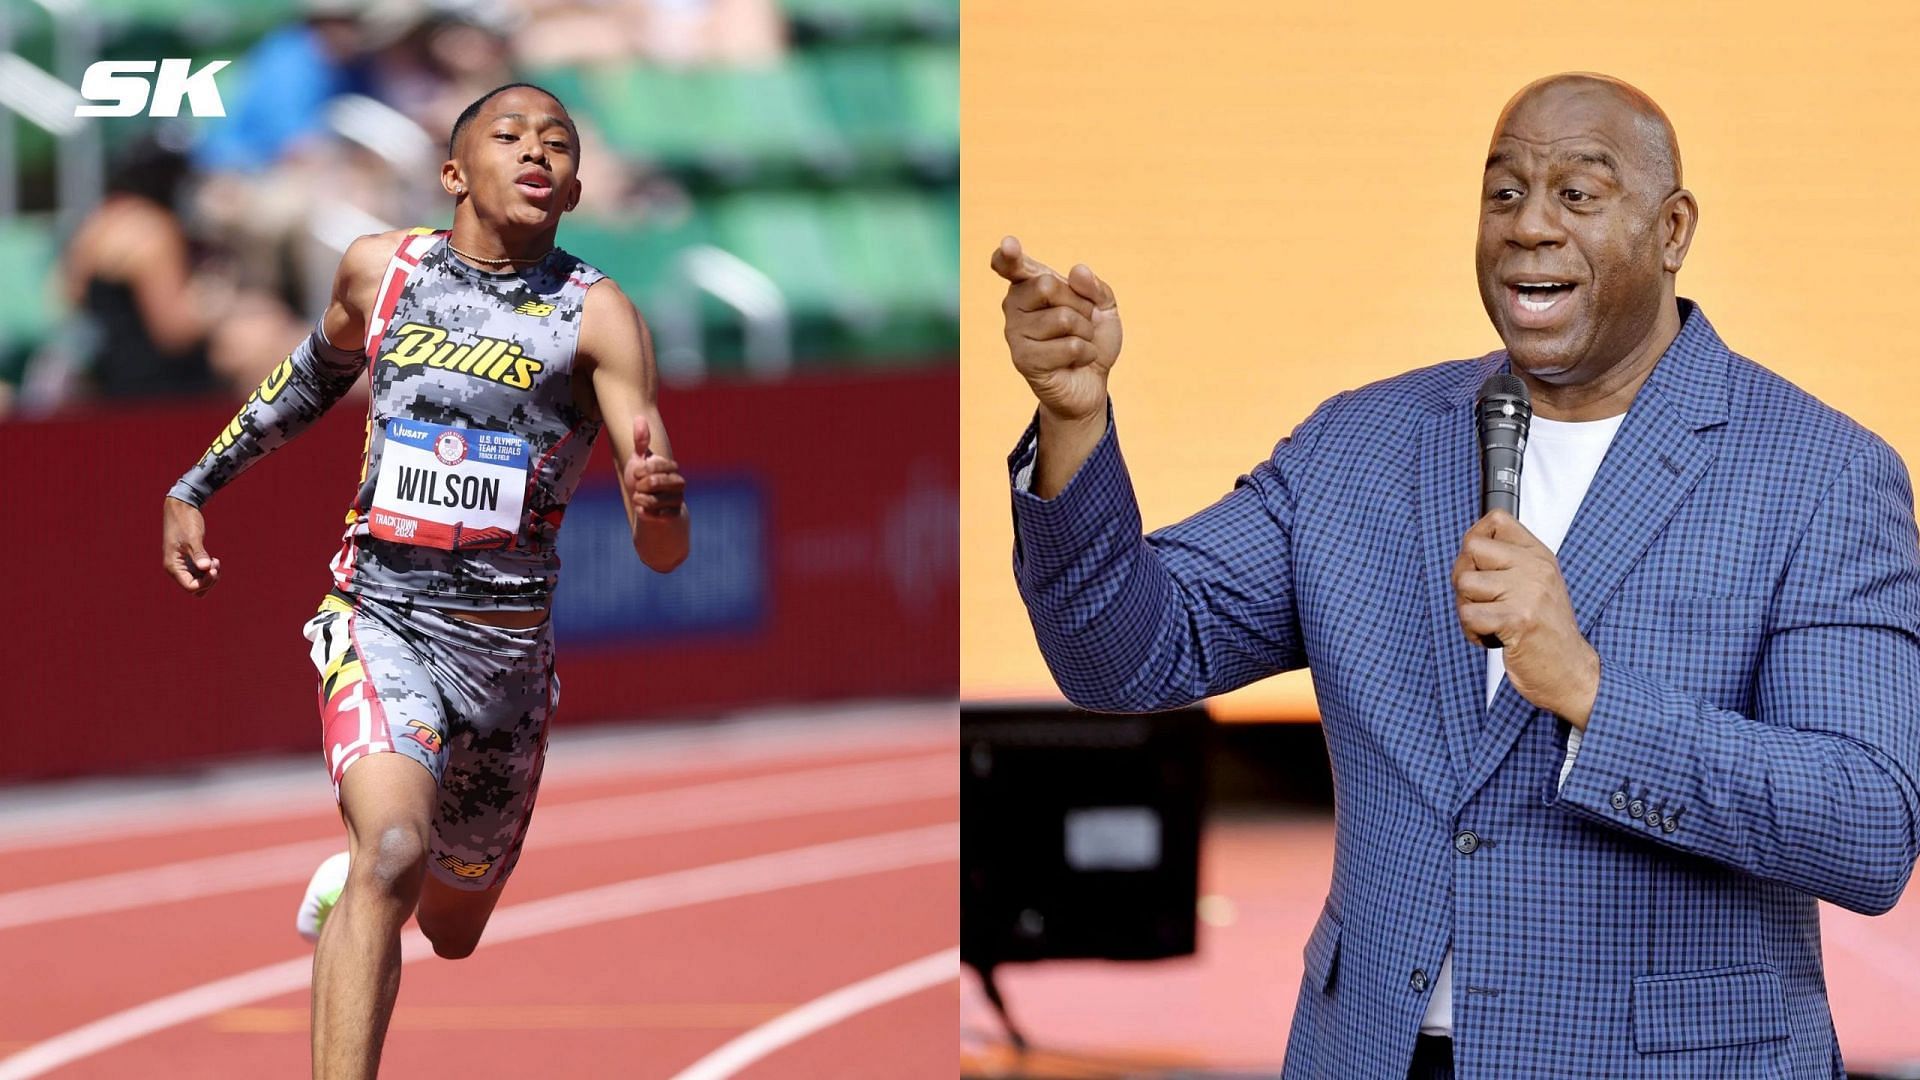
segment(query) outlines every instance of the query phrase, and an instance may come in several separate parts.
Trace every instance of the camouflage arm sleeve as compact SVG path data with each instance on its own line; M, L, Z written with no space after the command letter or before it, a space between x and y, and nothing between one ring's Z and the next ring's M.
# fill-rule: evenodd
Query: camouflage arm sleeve
M346 393L367 363L364 352L337 348L319 327L267 376L195 465L173 485L168 495L198 508L218 490L263 457L294 439Z

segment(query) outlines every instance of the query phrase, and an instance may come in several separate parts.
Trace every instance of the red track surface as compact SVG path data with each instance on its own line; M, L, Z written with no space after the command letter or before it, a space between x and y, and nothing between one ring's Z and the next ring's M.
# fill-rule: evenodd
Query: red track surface
M730 1040L828 993L954 947L957 939L957 771L952 766L953 727L923 723L836 732L829 752L817 742L726 757L663 771L637 754L630 772L604 759L576 771L550 766L524 856L496 914L496 929L516 906L639 879L709 880L707 867L829 844L810 882L793 884L755 868L801 865L792 858L743 862L729 897L668 903L636 914L596 916L586 925L489 943L464 962L427 957L407 964L382 1069L386 1077L671 1077ZM304 879L73 917L35 911L25 890L138 869L157 876L165 864L343 836L324 796L308 812L264 811L261 820L210 821L122 842L95 840L0 851L0 913L26 925L0 925L0 1055L16 1054L94 1021L214 981L311 954L290 923ZM59 1077L281 1077L306 1075L308 998L301 988L232 1005L101 1050L43 1075ZM778 1077L893 1078L947 1075L957 1006L957 982L943 975L765 1053L733 1075L756 1080ZM830 853L873 846L845 842L898 833L909 856L876 868L835 868ZM669 801L610 806L605 816L590 802L648 793ZM589 827L607 831L592 841L555 831ZM881 779L841 786L837 778L863 775ZM636 812L651 804L663 808L653 821ZM914 783L886 785L884 778L897 773Z

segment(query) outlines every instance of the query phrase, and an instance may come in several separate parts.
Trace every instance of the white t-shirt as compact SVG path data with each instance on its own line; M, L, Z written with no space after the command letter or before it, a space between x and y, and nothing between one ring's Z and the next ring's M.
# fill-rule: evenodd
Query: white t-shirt
M1521 477L1520 522L1556 554L1613 438L1624 419L1625 413L1604 419L1585 422L1565 422L1534 416L1530 426ZM1450 1035L1452 1029L1451 952L1442 963L1420 1030L1425 1034ZM1505 675L1503 650L1488 650L1487 700L1491 704ZM1572 766L1582 733L1577 727L1569 732L1568 747L1559 778L1562 785Z

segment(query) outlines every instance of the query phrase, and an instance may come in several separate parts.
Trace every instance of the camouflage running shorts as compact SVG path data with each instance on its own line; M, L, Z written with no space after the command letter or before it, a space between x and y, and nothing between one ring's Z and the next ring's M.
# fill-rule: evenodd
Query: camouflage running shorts
M333 592L303 628L320 678L319 697L325 754L337 800L342 776L355 760L379 752L401 752L426 766L439 785L439 802L431 827L429 867L438 878L461 889L481 890L503 883L514 868L530 818L544 759L548 721L558 703L559 683L553 672L552 621L521 631L467 621L428 607L400 605Z

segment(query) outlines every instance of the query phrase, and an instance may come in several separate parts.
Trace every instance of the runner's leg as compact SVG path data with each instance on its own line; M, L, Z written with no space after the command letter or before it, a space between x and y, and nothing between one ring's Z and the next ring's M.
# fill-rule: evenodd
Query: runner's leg
M440 666L459 675L447 681L450 722L446 743L447 759L431 841L427 877L418 912L419 927L442 958L461 959L473 953L520 855L543 771L548 725L558 703L559 685L554 673L550 624L516 631L441 618L430 623L445 648L436 655Z
M341 898L323 927L315 958L312 1001L313 1064L315 1080L356 1080L374 1077L400 981L400 930L419 901L426 862L429 826L436 800L436 784L430 771L402 753L377 753L355 762L341 780L341 803L349 834L350 870Z
M428 873L421 891L418 912L419 927L431 942L438 956L448 959L464 959L474 951L503 890L505 879L484 890L476 891L456 888Z
M314 1077L331 1079L373 1077L399 985L399 931L417 904L438 792L438 778L444 774L445 709L416 636L389 614L330 595L304 629L319 673L323 744L348 834L350 858L346 883L322 929L315 956L312 1036Z

